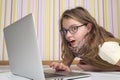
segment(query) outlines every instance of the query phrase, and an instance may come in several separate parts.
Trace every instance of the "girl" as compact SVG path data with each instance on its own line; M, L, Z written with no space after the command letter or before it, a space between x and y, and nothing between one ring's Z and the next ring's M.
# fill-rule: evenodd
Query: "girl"
M60 63L56 62L52 62L50 65L50 67L52 67L57 70L61 70L70 71L70 66L75 57L79 57L80 59L80 63L79 61L78 66L84 70L89 71L111 71L120 70L120 40L116 38L109 32L104 29L104 28L97 24L96 20L91 16L87 10L81 7L77 7L69 10L66 10L63 14L60 21L60 29L62 40L61 48L62 50L62 57L63 61Z

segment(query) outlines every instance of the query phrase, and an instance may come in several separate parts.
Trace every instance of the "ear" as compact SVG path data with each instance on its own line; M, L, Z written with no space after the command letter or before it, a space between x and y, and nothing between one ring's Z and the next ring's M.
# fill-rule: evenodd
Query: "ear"
M86 27L87 27L88 31L89 32L90 32L92 28L92 24L90 23L88 23Z

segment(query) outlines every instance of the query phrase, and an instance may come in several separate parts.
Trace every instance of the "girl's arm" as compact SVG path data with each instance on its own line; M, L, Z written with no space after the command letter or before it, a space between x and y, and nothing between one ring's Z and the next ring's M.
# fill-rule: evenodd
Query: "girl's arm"
M80 61L77 65L77 66L85 71L101 71L103 70L99 68L86 63L82 60L80 60Z

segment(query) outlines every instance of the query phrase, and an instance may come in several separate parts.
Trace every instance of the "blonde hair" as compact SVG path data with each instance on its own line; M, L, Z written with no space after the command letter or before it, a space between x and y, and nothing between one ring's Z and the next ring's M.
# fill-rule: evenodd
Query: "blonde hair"
M81 51L85 53L83 54L91 55L91 57L95 57L98 53L99 49L98 46L103 44L104 43L106 38L114 38L114 37L111 33L107 31L102 27L98 25L95 19L91 16L87 10L81 7L77 7L75 8L66 10L62 15L61 19L60 20L60 29L62 29L62 27L63 19L66 18L68 19L71 18L83 24L90 23L92 24L92 28L91 30L87 35L86 41L84 45L82 46L83 50L82 48L83 51ZM67 59L73 59L71 58L75 57L71 50L69 48L67 42L65 38L66 37L61 34L62 42L61 46L62 52L62 58L64 61L67 57Z

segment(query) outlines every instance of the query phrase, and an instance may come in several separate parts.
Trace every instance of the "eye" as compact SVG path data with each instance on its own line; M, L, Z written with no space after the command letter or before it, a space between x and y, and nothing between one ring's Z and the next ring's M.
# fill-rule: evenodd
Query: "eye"
M79 28L76 26L72 27L69 29L74 32L75 31Z
M63 35L67 33L67 30L65 29L61 29L63 30L60 30Z

